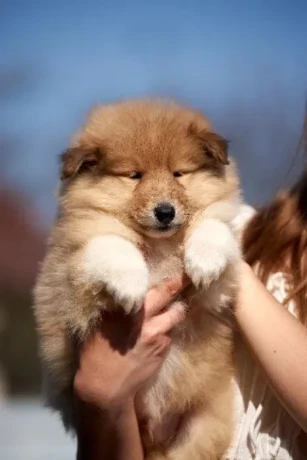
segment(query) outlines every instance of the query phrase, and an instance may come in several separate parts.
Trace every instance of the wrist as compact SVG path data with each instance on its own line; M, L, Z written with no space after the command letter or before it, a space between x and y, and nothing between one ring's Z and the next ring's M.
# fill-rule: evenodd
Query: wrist
M89 399L81 398L76 394L76 403L79 410L81 408L84 417L85 413L92 418L105 420L106 419L111 422L113 421L117 423L120 420L124 420L131 417L135 412L134 398L119 399L93 398Z
M107 402L106 399L99 401L97 406L100 410L107 411L109 416L116 418L124 416L133 412L135 412L135 403L133 397L125 398L110 398Z

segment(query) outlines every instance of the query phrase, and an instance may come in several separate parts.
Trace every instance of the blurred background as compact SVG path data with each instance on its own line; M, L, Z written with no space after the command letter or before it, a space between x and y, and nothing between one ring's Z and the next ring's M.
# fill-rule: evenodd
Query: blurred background
M271 198L276 191L292 182L302 165L302 158L295 154L305 110L307 84L307 0L192 0L188 1L158 0L154 2L106 0L54 0L50 2L39 0L1 0L0 5L0 101L1 107L0 144L0 460L74 459L75 442L65 435L57 418L40 406L40 376L31 308L31 292L39 261L42 257L47 232L55 214L54 190L57 182L58 156L67 145L71 134L79 125L92 104L126 97L156 95L169 96L204 110L221 133L231 141L231 150L239 164L246 201L258 205Z

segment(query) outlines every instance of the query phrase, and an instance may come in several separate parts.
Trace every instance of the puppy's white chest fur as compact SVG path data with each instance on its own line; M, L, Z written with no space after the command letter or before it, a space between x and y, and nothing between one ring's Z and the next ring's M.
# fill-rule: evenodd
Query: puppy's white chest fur
M166 401L169 388L173 385L173 381L179 369L182 365L182 350L184 343L176 338L173 341L167 356L158 374L141 397L140 413L146 414L151 421L160 420L163 410L163 401ZM149 268L150 284L151 286L159 284L163 280L171 278L183 271L183 251L181 245L165 239L166 240L156 240L152 246L146 260Z
M147 262L149 269L149 282L150 286L156 285L166 278L171 278L177 274L182 272L183 268L183 251L178 243L175 244L167 239L163 240L155 240L147 256Z

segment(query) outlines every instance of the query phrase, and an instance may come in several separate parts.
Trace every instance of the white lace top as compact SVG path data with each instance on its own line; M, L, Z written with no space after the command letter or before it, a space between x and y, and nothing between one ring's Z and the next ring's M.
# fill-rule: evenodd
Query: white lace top
M297 439L300 432L300 428L278 401L258 366L241 340L237 347L236 359L238 364L234 384L235 410L235 433L231 447L226 455L224 460L304 460L297 450ZM275 273L269 279L267 287L281 303L287 296L287 282L282 273ZM245 204L235 223L238 229L243 228L255 211ZM289 310L295 315L295 307L290 301Z

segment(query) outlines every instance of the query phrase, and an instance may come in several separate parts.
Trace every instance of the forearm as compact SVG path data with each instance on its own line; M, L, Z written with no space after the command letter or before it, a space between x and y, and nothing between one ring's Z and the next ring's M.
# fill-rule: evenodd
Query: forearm
M266 375L274 391L281 402L303 430L307 431L307 331L304 326L289 313L266 289L253 273L249 267L244 266L242 272L242 278L236 311L237 323L244 338Z
M143 450L136 416L133 403L128 402L120 408L106 410L83 403L78 403L78 418L79 422L78 429L78 447L77 460L144 460Z

